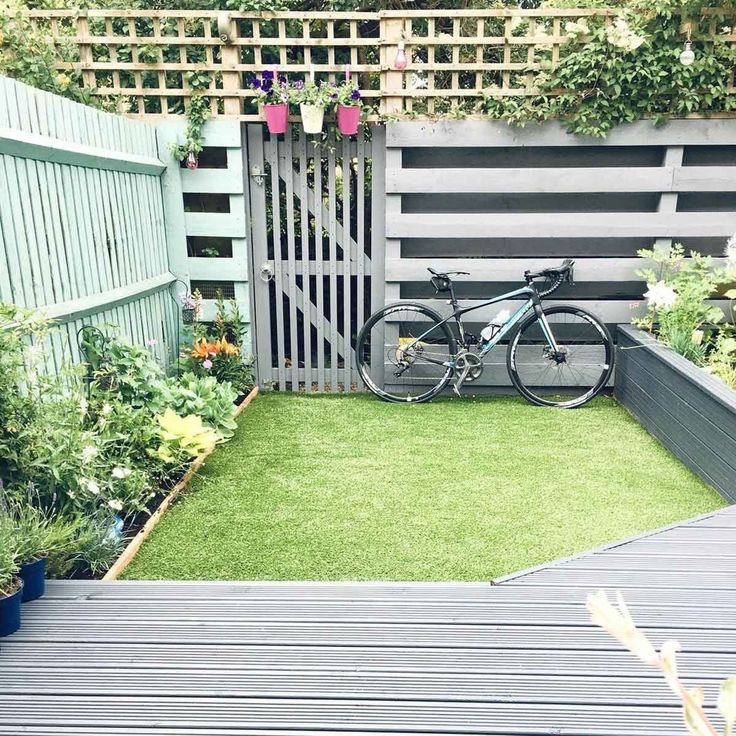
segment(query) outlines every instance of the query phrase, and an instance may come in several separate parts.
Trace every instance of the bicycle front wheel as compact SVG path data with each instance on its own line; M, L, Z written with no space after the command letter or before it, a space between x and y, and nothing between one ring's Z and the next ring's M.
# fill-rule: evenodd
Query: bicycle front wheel
M449 327L438 313L421 304L397 303L386 307L372 314L359 333L356 343L356 359L358 372L368 389L382 399L394 402L422 402L431 399L445 387L454 373L453 359L457 350L456 341Z
M543 309L545 317L558 348L557 353L551 349L539 319L535 313L522 324L510 340L507 355L507 367L512 383L525 398L536 405L566 408L574 408L587 402L603 390L612 373L614 356L612 339L606 326L588 311L572 306L560 305Z

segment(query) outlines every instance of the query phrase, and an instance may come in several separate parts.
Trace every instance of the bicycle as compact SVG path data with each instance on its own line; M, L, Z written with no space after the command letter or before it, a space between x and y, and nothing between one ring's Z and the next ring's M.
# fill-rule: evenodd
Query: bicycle
M360 377L371 392L386 401L419 403L429 401L443 391L454 377L454 390L459 396L463 383L477 381L483 372L485 356L507 338L506 369L513 385L527 400L536 405L569 408L581 406L603 390L613 371L613 342L606 326L592 313L571 305L542 306L542 300L566 283L573 284L573 260L567 259L559 267L524 273L526 285L472 306L460 307L451 277L470 273L460 271L438 272L430 268L430 281L438 293L448 294L453 313L445 317L425 304L410 301L391 304L372 314L359 332L356 343L356 362ZM473 311L483 309L503 300L524 299L523 304L510 316L498 315L477 336L464 329L463 317ZM542 278L547 284L537 284Z

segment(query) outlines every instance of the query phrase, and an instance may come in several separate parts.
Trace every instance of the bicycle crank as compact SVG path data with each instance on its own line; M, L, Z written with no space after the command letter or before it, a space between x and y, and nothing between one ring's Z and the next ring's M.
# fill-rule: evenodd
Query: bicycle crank
M464 382L471 382L477 380L481 375L483 371L483 365L480 357L472 353L463 350L455 359L455 364L456 378L453 390L459 397L461 388Z

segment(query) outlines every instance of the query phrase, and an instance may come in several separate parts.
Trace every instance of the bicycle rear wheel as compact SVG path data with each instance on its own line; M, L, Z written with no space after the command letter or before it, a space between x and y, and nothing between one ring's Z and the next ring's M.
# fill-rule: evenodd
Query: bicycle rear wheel
M356 343L356 359L358 372L368 389L377 396L387 401L416 403L430 400L446 386L454 372L453 359L457 350L456 341L449 327L438 313L421 304L399 303L386 307L372 314L359 333Z
M507 355L507 368L513 384L526 399L537 405L570 408L580 406L593 398L605 387L613 369L613 342L607 327L588 311L572 306L560 305L543 309L543 311L559 349L556 355L550 348L536 313L523 323L510 340Z

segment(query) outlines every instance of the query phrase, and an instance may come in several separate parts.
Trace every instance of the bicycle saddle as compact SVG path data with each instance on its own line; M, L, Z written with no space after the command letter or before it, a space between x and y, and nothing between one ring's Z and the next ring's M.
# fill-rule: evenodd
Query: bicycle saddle
M442 278L447 278L454 275L470 275L470 272L460 271L438 272L431 268L426 269L434 276Z

